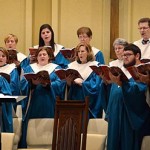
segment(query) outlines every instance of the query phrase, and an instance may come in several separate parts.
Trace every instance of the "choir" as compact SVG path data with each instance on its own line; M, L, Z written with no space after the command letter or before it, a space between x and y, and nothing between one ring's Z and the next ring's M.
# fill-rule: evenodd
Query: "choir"
M105 64L103 53L98 49L92 46L90 42L92 38L92 30L88 27L82 27L77 30L77 34L79 41L79 45L75 46L73 56L68 57L64 57L61 51L65 50L65 47L59 44L55 43L54 36L54 32L52 28L49 24L44 24L40 27L39 34L39 44L32 47L36 52L27 56L26 56L18 51L17 48L18 39L16 35L10 33L4 40L6 48L0 47L0 73L4 73L10 75L10 80L9 82L5 76L0 75L0 93L5 95L22 96L20 95L27 96L22 101L15 103L2 103L2 132L13 132L13 122L12 120L13 116L12 111L16 112L17 107L21 106L22 112L22 134L19 147L23 148L26 147L26 132L29 119L36 118L54 118L56 97L59 96L61 100L84 100L86 96L89 96L89 118L101 118L103 114L105 119L108 123L108 131L107 150L140 150L142 139L145 135L150 135L150 122L148 118L150 117L150 98L149 94L150 76L150 69L147 70L146 74L139 73L139 80L135 81L132 77L127 68L131 66L135 66L141 64L140 58L150 59L148 50L150 49L150 42L142 42L143 39L150 40L150 18L143 18L139 20L138 24L142 39L131 44L122 38L117 38L113 44L117 59L113 61L109 62L109 67L113 66L117 66L122 69L122 70L127 77L128 81L121 80L121 74L119 73L114 75L110 70L109 74L110 80L108 81L105 76L105 74L100 69L98 75L92 70L90 66L99 66ZM75 74L71 73L62 79L54 72L59 69L72 69L76 70L80 73L81 77L76 77ZM44 78L44 73L37 77L33 76L28 80L25 76L27 74L36 74L41 71L48 71L48 77ZM43 82L48 78L50 82ZM14 54L9 52L15 50ZM104 110L105 114L102 113Z

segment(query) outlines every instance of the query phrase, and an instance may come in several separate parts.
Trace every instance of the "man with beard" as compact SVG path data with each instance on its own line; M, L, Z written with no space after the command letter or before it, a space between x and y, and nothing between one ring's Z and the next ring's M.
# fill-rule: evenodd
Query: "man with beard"
M111 79L113 83L107 85L101 84L101 100L103 104L107 102L107 107L105 108L106 112L106 119L108 122L108 133L107 146L107 150L140 150L142 140L142 136L144 136L143 131L143 129L148 118L150 113L150 110L147 103L146 104L146 99L145 92L147 88L147 85L143 83L139 82L135 82L129 73L126 68L127 67L140 64L141 52L139 48L136 45L132 44L127 44L129 45L124 48L123 61L123 65L122 69L128 78L129 80L128 82L122 81L120 79L120 75L116 76L112 75L111 73L109 74ZM105 102L102 101L107 101Z
M138 46L141 50L141 58L144 59L150 59L150 51L149 53L150 49L150 18L141 18L138 22L138 27L141 37L141 39L137 41L134 42L134 44Z

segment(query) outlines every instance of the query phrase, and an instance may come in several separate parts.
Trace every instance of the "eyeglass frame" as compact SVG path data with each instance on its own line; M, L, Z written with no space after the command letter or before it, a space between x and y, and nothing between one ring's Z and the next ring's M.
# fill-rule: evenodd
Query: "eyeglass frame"
M129 54L123 54L123 57L127 57L127 58L131 56L131 55L135 55L133 54L127 53Z
M148 30L150 27L139 27L138 30L143 30L141 29L145 30Z

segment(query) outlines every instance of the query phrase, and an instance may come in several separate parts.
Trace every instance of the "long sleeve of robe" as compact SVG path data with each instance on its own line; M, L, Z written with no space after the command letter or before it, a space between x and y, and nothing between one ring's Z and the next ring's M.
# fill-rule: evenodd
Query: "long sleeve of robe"
M80 86L76 84L72 84L69 91L69 95L68 99L73 100L84 100L86 96L89 96L89 113L90 118L98 118L100 114L99 115L100 111L100 99L98 98L99 94L99 86L101 82L101 80L95 73L91 73L89 77L85 80L84 81L82 84L82 86Z
M2 131L5 132L13 132L13 127L12 112L12 103L2 103ZM0 93L4 94L5 95L11 95L11 91L10 86L6 79L1 76L0 77Z
M127 83L123 83L123 86L121 87L115 84L112 84L110 93L109 97L109 101L107 109L108 125L108 140L107 149L110 150L140 150L139 135L140 128L149 114L149 110L147 105L146 102L145 92L147 87L143 84L134 82L132 79Z

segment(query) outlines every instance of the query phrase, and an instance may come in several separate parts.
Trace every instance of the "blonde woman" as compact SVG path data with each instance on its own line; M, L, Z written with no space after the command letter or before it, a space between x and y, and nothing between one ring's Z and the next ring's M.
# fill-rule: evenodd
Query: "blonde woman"
M76 58L76 60L68 65L68 68L77 70L80 74L81 74L82 78L73 79L75 78L71 75L67 78L66 77L67 84L70 88L69 87L68 99L75 100L84 100L86 95L90 97L90 102L89 111L90 109L89 116L91 118L96 118L100 116L100 104L98 100L99 86L101 82L101 79L94 73L90 67L90 66L99 64L99 62L95 61L95 58L92 49L90 45L84 42L85 43L79 43L81 44L77 45L75 52Z

